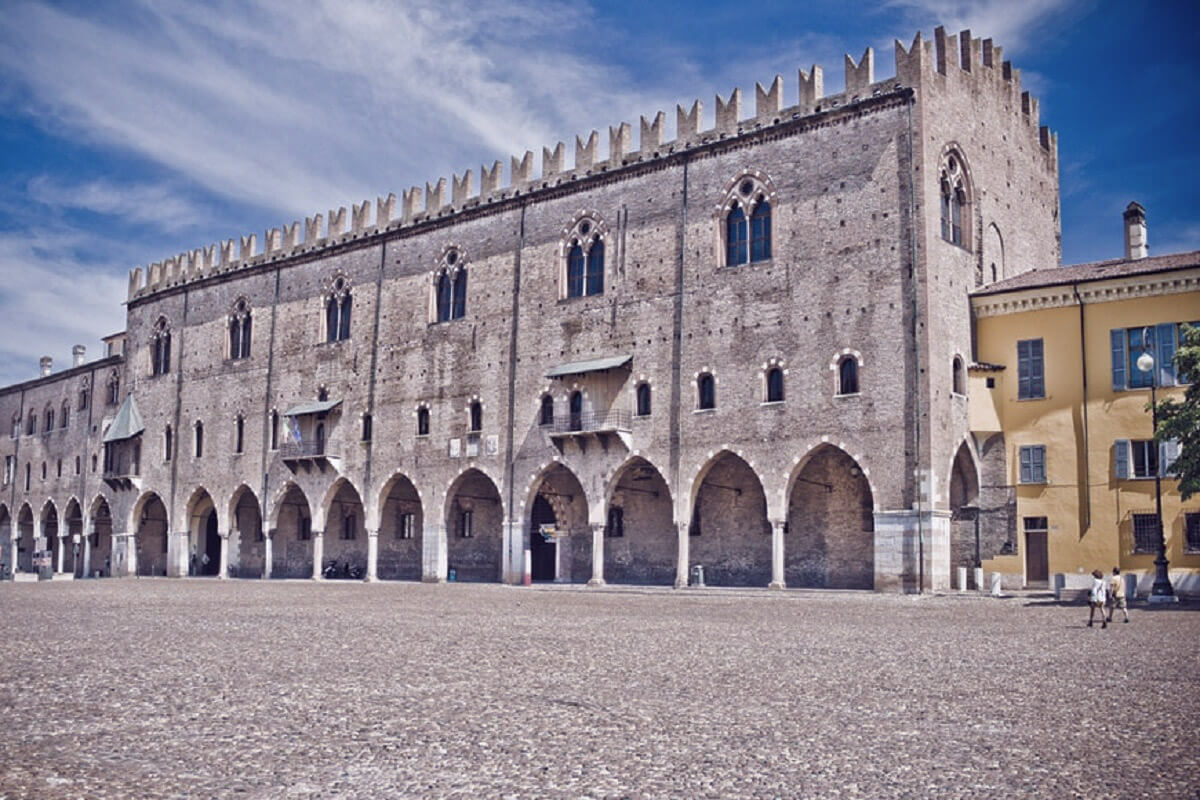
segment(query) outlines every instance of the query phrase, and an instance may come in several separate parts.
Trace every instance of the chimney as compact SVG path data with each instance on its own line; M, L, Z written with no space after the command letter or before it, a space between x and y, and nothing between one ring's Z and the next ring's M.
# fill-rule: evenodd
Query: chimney
M40 373L42 377L50 376L52 369L52 357L48 356L44 356L40 358Z
M1125 260L1135 260L1145 258L1148 254L1147 227L1145 209L1136 202L1131 202L1124 211L1125 251Z
M85 359L86 347L81 344L73 345L72 351L73 359L73 365L77 367L84 365Z

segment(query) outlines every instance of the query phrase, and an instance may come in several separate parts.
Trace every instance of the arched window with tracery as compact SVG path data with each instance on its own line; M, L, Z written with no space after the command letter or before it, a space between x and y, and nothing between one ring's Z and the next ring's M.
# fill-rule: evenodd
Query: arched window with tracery
M941 235L945 241L970 249L971 199L969 181L962 156L956 151L952 150L943 157L939 172Z
M151 336L152 352L152 376L166 375L170 370L171 352L171 333L166 317L160 317L155 324Z
M109 379L106 385L106 402L108 406L113 406L117 405L120 395L120 380L119 375L115 369L110 374Z
M326 342L332 342L350 339L350 331L352 304L352 296L349 280L343 275L338 275L333 281L325 300L325 312Z
M451 245L443 252L437 269L434 274L433 291L434 295L433 314L433 321L438 323L451 321L465 316L467 303L467 271L464 257L457 247Z
M239 298L235 304L229 318L229 357L235 360L249 357L250 353L252 317L248 301L244 298Z
M44 432L48 433L54 429L55 413L53 407L49 405L47 405L44 412Z
M66 429L69 424L70 404L68 400L63 400L61 404L59 423L60 427Z
M733 266L770 260L772 256L772 229L771 218L773 193L764 179L757 175L747 175L736 181L723 204L725 266Z
M605 287L605 247L606 225L592 212L582 212L576 219L572 226L564 230L565 271L559 297L571 298L604 294Z

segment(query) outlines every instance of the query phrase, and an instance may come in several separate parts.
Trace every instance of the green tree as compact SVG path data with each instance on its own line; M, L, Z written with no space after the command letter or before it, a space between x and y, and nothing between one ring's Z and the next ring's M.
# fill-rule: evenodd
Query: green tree
M1162 399L1157 405L1158 424L1155 437L1158 442L1170 440L1179 442L1179 455L1172 465L1166 465L1178 474L1181 499L1185 501L1195 494L1200 493L1200 327L1184 325L1181 345L1177 351L1174 360L1177 375L1186 376L1190 383L1185 392L1183 402L1173 399Z

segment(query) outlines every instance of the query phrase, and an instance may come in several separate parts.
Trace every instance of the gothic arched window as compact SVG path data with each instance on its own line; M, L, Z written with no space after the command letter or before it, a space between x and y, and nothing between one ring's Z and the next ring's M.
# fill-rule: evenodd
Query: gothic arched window
M548 426L553 424L554 420L554 403L552 395L546 394L541 398L539 424L543 426Z
M352 298L349 281L345 276L340 275L334 279L325 303L326 342L346 340L350 338L350 331L352 304Z
M575 431L580 431L583 427L583 413L582 392L578 391L571 392L569 400L569 416L570 430Z
M946 241L969 249L971 216L970 207L970 186L963 160L960 154L951 150L943 159L939 172L941 236Z
M566 259L565 281L559 297L571 298L604 294L605 251L604 238L606 231L604 224L590 211L578 218L572 227L564 232Z
M475 401L470 404L469 411L469 418L470 432L478 432L482 430L482 405L479 401Z
M651 387L649 383L643 382L638 385L636 389L636 414L643 417L651 415L652 405L652 400Z
M467 270L464 268L457 271L453 280L453 299L451 313L451 319L458 319L465 316L467 297Z
M465 261L457 247L451 246L446 249L439 262L439 266L435 274L433 286L434 297L432 321L439 323L451 321L465 316L467 299L467 273Z
M963 361L961 357L956 355L952 362L952 389L953 393L961 395L965 394L965 386Z
M756 176L747 175L737 181L729 193L723 206L724 220L725 266L734 266L772 259L771 192L765 181Z
M69 423L70 403L65 399L61 404L60 420L59 423L61 428L67 428Z
M766 375L766 402L782 402L784 399L784 370L780 367L776 366L769 369Z
M428 407L423 406L417 409L417 436L428 436L430 432L430 416Z
M845 355L841 360L838 366L839 385L838 386L838 394L844 395L855 394L859 393L858 366L856 359L849 355Z
M701 410L708 410L715 409L715 379L713 375L709 373L701 373L697 379L697 407Z
M170 370L171 350L171 335L168 323L165 317L160 317L155 324L151 337L152 347L152 376L166 375Z
M245 298L241 298L236 302L229 319L229 353L231 359L241 359L249 357L250 353L251 333L252 320L249 305Z

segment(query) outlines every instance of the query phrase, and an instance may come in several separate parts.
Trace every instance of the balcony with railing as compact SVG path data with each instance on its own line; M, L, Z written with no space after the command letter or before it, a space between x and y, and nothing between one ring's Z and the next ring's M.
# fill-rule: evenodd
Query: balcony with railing
M336 456L330 453L327 442L320 439L296 442L292 441L285 442L280 445L279 452L280 457L286 466L294 472L299 468L303 468L307 472L314 466L319 470L323 472L327 466L336 460Z
M587 438L597 438L606 449L610 438L620 439L628 447L630 442L628 437L632 429L632 415L628 410L611 409L603 412L587 411L569 414L555 419L547 424L541 426L560 447L563 441L574 439L582 448L586 448Z

